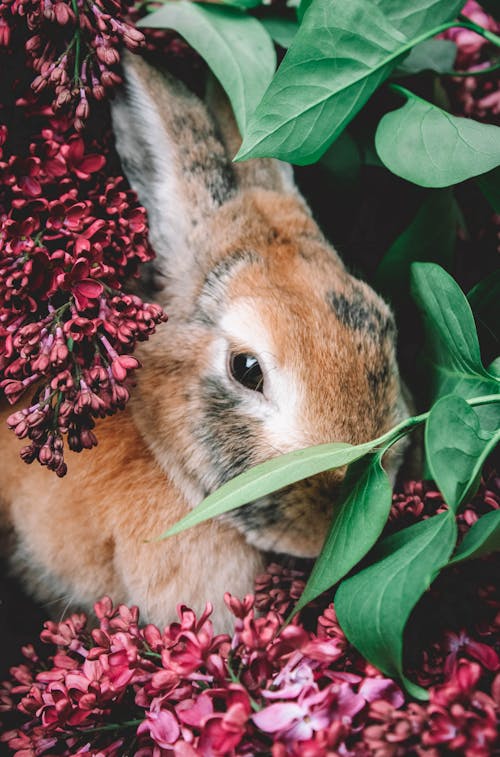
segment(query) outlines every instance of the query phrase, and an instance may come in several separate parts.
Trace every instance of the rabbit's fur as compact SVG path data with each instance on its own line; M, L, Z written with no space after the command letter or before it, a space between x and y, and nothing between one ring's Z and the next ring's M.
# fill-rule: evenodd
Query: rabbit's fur
M266 550L310 557L320 552L344 470L320 475L165 541L150 541L223 483L252 466L286 451L331 441L361 443L383 433L407 414L395 358L395 328L391 311L370 287L349 275L336 253L325 240L293 182L291 167L270 159L230 164L239 138L226 102L216 92L208 106L168 75L129 54L125 64L127 85L112 108L117 144L127 175L149 213L152 241L157 253L154 275L157 298L171 318L138 352L142 365L128 410L98 424L99 449L70 457L68 476L62 480L36 464L28 468L18 459L18 440L6 427L7 407L1 419L2 466L0 474L1 514L11 537L11 563L37 598L86 607L106 592L116 601L139 604L147 619L162 625L171 619L179 600L199 611L208 599L215 603L220 628L224 590L241 596L250 591ZM256 355L264 371L264 393L241 386L227 372L230 351ZM388 452L386 467L393 477L400 463L400 451Z

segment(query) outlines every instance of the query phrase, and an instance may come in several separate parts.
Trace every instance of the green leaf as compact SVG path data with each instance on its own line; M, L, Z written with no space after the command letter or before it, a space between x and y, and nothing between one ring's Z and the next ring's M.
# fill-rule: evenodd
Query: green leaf
M456 244L457 230L460 220L460 212L452 192L448 190L436 190L428 194L426 199L411 223L393 243L387 252L376 270L374 282L377 288L394 302L407 297L411 263L415 261L423 261L438 262L447 267L451 265Z
M478 177L476 181L484 195L495 212L496 213L500 214L500 167L493 170Z
M429 697L423 689L410 682L403 674L403 632L408 619L414 607L439 572L447 563L456 541L456 523L450 512L446 512L398 532L382 542L379 553L381 560L341 583L335 598L335 607L340 624L350 642L374 665L391 677L400 677L410 694L415 697L424 699Z
M457 117L399 87L399 91L409 98L402 107L383 116L376 130L375 143L378 155L387 168L396 175L423 187L447 187L491 170L500 164L500 127L475 121L469 118Z
M298 24L295 20L281 17L280 16L261 18L261 22L273 40L282 47L286 48L290 47L298 29Z
M415 46L410 52L408 56L399 64L394 72L394 76L404 76L413 75L423 71L433 71L439 73L447 73L452 69L456 57L457 49L455 43L450 40L438 39L433 38L424 41Z
M235 159L265 156L276 157L299 164L307 164L317 160L356 114L412 46L435 33L442 22L453 18L462 4L456 0L419 0L410 4L402 0L348 0L313 0L304 17L298 32L276 75L249 123L242 146Z
M186 40L206 61L226 92L231 102L240 131L244 134L248 118L253 112L272 78L276 65L276 56L271 38L260 22L256 19L235 8L216 5L204 5L181 0L174 2L167 2L158 10L142 19L138 27L173 29L183 36Z
M475 396L498 394L499 382L482 365L478 340L473 315L466 297L456 282L438 265L431 263L413 263L412 268L412 290L413 296L423 315L427 338L427 357L433 369L431 379L433 397L437 398L449 394L456 394L466 399Z
M485 327L495 342L500 345L500 271L497 270L482 280L468 293L467 298L478 323Z
M425 442L427 463L432 476L436 482L447 504L456 512L461 503L470 495L477 484L485 460L500 440L500 430L495 434L481 428L480 415L459 396L449 395L438 401L432 408L425 428Z
M378 444L378 439L356 446L340 443L324 444L287 453L258 465L224 484L216 491L204 499L197 507L158 538L170 536L211 518L227 512L303 479L321 472L346 465L362 457Z
M464 561L483 557L500 550L500 510L495 510L484 515L470 528L449 564L450 565Z
M388 517L392 500L392 486L381 464L383 451L350 465L343 487L344 496L336 511L322 550L315 563L311 574L297 606L293 610L294 614L308 603L335 584L342 578L367 554L382 532Z
M414 0L410 3L406 0L373 0L375 5L381 8L390 21L409 38L418 37L425 29L431 29L435 25L454 19L463 6L463 1L455 0Z
M297 7L297 16L299 23L301 23L306 12L310 6L312 2L312 0L300 0Z

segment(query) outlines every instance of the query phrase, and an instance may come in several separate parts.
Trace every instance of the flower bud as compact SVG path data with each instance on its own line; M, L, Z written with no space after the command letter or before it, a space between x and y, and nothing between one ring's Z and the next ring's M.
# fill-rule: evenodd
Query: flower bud
M109 66L117 64L119 62L120 58L118 51L114 48L101 45L97 47L96 52L98 59L103 63Z
M55 470L56 475L60 478L64 477L66 475L67 471L67 466L65 462L61 461L58 466Z
M45 76L39 75L32 81L31 87L36 94L40 93L47 85L47 80Z
M127 376L128 372L137 368L140 366L139 361L134 357L130 355L119 355L112 362L111 367L114 378L118 381L123 381Z
M89 112L89 105L87 99L84 97L82 97L79 102L76 108L75 113L76 117L85 120L88 118Z
M37 456L37 447L33 443L22 448L20 452L20 455L23 461L29 464L35 460Z
M66 25L70 21L74 21L74 14L71 8L64 2L57 2L54 6L54 11L55 17L57 21L60 25Z
M53 457L53 453L50 444L47 442L43 444L38 453L38 459L41 465L47 465L51 462Z

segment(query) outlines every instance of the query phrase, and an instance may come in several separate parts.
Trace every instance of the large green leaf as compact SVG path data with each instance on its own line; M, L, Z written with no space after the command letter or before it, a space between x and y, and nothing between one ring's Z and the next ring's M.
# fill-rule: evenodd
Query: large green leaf
M446 267L451 265L456 242L457 230L460 220L460 212L453 194L450 190L436 190L428 194L426 199L413 220L391 246L380 263L375 274L375 286L394 302L407 297L411 263L415 261L427 261L440 263Z
M404 0L348 0L313 0L304 17L298 32L276 75L249 123L242 146L236 159L264 156L273 156L299 164L311 163L319 158L412 46L435 33L442 22L453 19L462 3L456 0L418 0L409 4Z
M449 565L468 560L484 557L492 553L500 550L500 510L495 510L484 515L473 525L467 533L452 559L450 560Z
M442 493L447 504L456 512L459 506L472 492L478 481L484 461L494 448L500 441L500 430L494 433L481 427L481 421L479 413L459 396L449 395L439 400L432 408L426 425L425 440L427 463L433 477Z
M382 161L391 172L407 180L424 187L447 187L491 170L500 164L500 127L475 121L469 118L457 117L422 99L405 89L397 87L409 99L402 107L383 116L376 130L375 141L377 153Z
M324 444L287 453L258 465L224 484L216 491L203 500L196 508L158 538L163 538L174 534L260 498L305 478L330 469L347 465L359 459L376 447L379 441L373 441L355 446L341 443Z
M388 517L392 500L392 486L381 464L382 452L362 459L350 466L343 488L344 498L335 513L321 553L316 561L311 574L294 613L335 584L342 578L367 554L382 532Z
M253 112L272 78L276 67L276 56L271 38L260 22L236 8L217 5L206 5L179 0L175 2L168 0L160 9L142 19L138 25L143 27L173 29L183 36L187 41L206 61L226 92L231 102L240 131L244 133L248 119Z
M462 0L416 0L412 0L410 4L407 0L372 0L381 9L394 26L400 30L409 38L417 37L426 29L430 29L434 26L455 18L463 6Z
M335 599L335 607L340 624L350 642L374 665L391 677L401 677L410 695L420 698L428 698L426 691L407 680L403 673L403 632L411 611L439 572L447 563L456 541L456 526L454 518L450 512L446 512L403 530L386 539L380 546L379 561L343 582L338 589Z
M466 297L454 279L439 266L432 263L413 263L412 268L412 292L415 300L422 312L427 336L427 347L426 356L432 367L432 372L430 377L433 397L437 398L449 394L456 394L466 399L477 396L498 394L500 384L497 378L486 371L481 361L480 350L473 315ZM481 410L497 415L498 411L495 405Z
M413 75L423 71L433 71L439 73L446 73L452 70L456 56L457 50L455 43L450 40L432 38L432 39L425 40L414 47L406 58L400 62L394 72L394 76L404 76Z

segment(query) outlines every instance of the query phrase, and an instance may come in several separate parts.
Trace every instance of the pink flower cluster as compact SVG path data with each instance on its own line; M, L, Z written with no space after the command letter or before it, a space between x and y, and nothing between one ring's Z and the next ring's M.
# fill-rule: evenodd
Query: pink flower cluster
M102 111L100 140L75 132L72 118L54 113L52 106L30 94L22 77L13 79L3 93L0 108L0 388L12 405L29 391L30 403L10 416L7 423L17 436L30 442L20 452L26 462L38 461L61 476L67 471L63 450L64 436L71 450L80 451L98 443L93 432L95 420L123 408L129 397L130 375L140 365L132 353L137 342L148 338L165 316L159 306L145 303L137 294L127 294L122 290L137 273L140 264L154 257L147 238L147 215L116 166L107 111ZM42 12L61 15L65 2L40 4L39 14L25 5L16 6L19 13L26 11L30 30ZM8 70L14 50L6 49L0 56L0 63Z
M455 109L459 115L465 115L480 120L496 122L500 113L500 91L498 85L498 70L488 74L477 76L468 76L453 79L449 88L454 102ZM491 60L494 56L495 50L490 42L483 37L470 30L456 27L447 31L442 36L455 42L458 50L454 68L462 72L470 70L477 71L488 68L492 65ZM500 23L485 12L476 0L467 0L462 13L478 25L498 35L500 34Z
M115 69L120 59L119 46L122 42L128 49L134 51L144 43L144 34L123 19L130 3L122 0L75 0L68 2L59 0L0 0L0 46L8 48L10 44L23 44L27 57L27 63L35 73L31 86L36 94L50 89L54 110L64 108L72 113L76 130L82 130L89 114L89 104L91 100L102 101L107 95L107 91L122 81ZM22 37L15 36L20 29Z
M284 628L283 619L304 586L303 574L274 565L257 580L257 594L241 600L226 594L226 603L234 617L234 634L214 636L209 607L199 618L183 604L178 607L179 619L162 630L152 625L140 626L137 607L114 606L107 597L94 605L98 626L89 628L85 616L76 614L59 623L46 621L39 652L32 645L24 648L25 663L11 669L11 679L0 689L0 705L5 723L2 739L18 757L45 755L89 755L113 757L126 754L142 757L211 757L257 755L276 757L398 757L449 754L486 757L500 747L498 724L500 712L500 586L491 580L499 566L498 555L447 571L446 582L453 581L462 603L455 598L451 608L446 605L450 587L436 583L415 621L419 633L407 671L421 685L431 684L429 703L412 702L391 679L385 677L354 650L339 627L332 604L306 608L301 617ZM414 483L394 499L393 525L405 526L404 511L426 498L430 516L443 502L427 487ZM500 508L500 480L493 475L467 509L478 514ZM468 583L476 598L470 601Z

